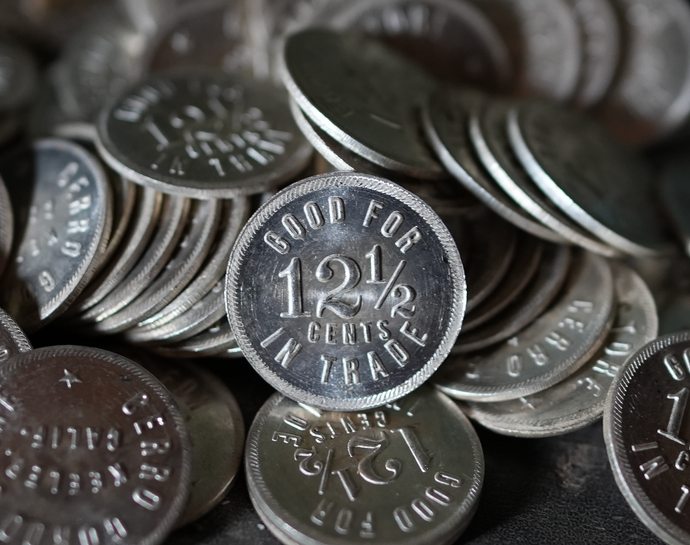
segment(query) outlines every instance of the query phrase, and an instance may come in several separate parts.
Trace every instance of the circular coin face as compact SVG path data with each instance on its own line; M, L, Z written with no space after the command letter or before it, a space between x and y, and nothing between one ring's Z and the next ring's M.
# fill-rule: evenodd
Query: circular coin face
M681 544L690 542L690 489L688 485L687 473L690 456L687 446L690 435L690 421L686 413L690 381L690 332L660 337L645 346L630 359L621 370L610 390L604 415L604 432L609 457L618 486L635 512L646 525L667 543Z
M285 543L332 544L343 545L363 542L407 545L423 543L450 543L464 530L474 513L483 479L483 456L477 436L465 416L447 397L423 386L403 399L375 410L357 413L324 412L297 403L279 395L273 396L260 411L249 433L245 461L250 496L264 522Z
M276 389L295 400L330 410L354 410L374 407L403 396L424 382L446 357L459 332L466 305L465 275L458 251L447 228L423 201L395 184L373 176L350 173L338 173L312 177L276 195L258 211L243 230L229 260L226 287L227 312L241 350L256 369Z
M214 198L229 198L261 192L285 181L300 172L309 160L312 150L293 121L285 95L266 83L253 82L222 74L154 75L127 90L101 112L97 125L97 146L105 161L115 170L128 179L163 192L203 199Z
M0 368L0 421L2 428L0 524L7 542L29 542L48 535L57 543L156 544L163 539L185 507L190 480L191 448L183 419L166 389L150 374L126 358L102 350L72 346L37 349L17 356Z

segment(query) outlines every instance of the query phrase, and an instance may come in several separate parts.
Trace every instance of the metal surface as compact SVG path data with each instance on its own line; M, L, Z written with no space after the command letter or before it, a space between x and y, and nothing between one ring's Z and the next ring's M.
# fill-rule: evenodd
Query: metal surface
M32 350L32 345L24 332L19 327L13 319L0 308L0 365L2 365L18 354Z
M14 233L14 220L11 200L4 182L0 176L0 276L1 276L10 258L10 253L12 248Z
M460 257L448 230L430 208L412 194L390 182L364 174L338 173L311 177L280 192L254 215L242 232L230 258L226 283L226 307L240 349L261 375L279 391L299 401L336 410L366 409L401 397L425 381L447 355L459 331L465 311L466 295L465 277Z
M236 350L237 346L235 336L230 327L224 315L221 319L203 331L186 340L179 342L175 344L151 347L152 350L162 355L172 358L195 358L219 355L229 350Z

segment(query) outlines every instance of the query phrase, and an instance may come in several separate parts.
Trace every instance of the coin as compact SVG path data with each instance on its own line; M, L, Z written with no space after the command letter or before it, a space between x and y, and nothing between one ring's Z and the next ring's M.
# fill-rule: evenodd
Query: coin
M28 352L33 348L29 340L24 333L9 315L8 315L0 308L0 365L4 364L14 356L24 352Z
M245 80L222 74L200 74L152 75L127 90L102 111L97 124L97 146L104 159L113 169L132 181L164 192L196 198L230 198L257 193L287 181L300 172L309 161L312 150L294 123L284 94L267 84Z
M341 33L320 29L309 29L290 36L285 44L283 79L290 94L305 114L326 133L349 149L372 163L408 176L427 179L444 177L443 169L427 149L419 133L416 111L433 87L433 82L423 70L377 42L357 34Z
M653 255L667 251L668 239L664 230L664 220L655 208L653 179L647 165L625 147L611 139L603 130L590 120L551 105L532 103L527 106L512 110L508 116L508 131L510 140L519 159L534 181L556 205L578 223L615 248L634 255Z
M36 63L31 54L18 44L4 37L0 41L0 112L5 113L15 111L19 108L27 105L36 95L38 91L38 71Z
M296 400L317 406L345 410L365 409L401 397L424 382L448 354L462 323L466 299L465 278L460 256L448 230L428 206L412 194L390 182L368 175L343 172L311 177L280 192L252 217L242 232L230 258L226 283L226 308L240 348L259 374L278 390Z
M609 458L616 481L626 500L642 522L667 543L680 544L690 541L690 525L687 518L688 489L684 472L686 467L688 427L685 411L688 394L688 360L690 353L690 332L660 337L639 350L621 369L610 389L604 414L604 432Z
M12 198L15 215L16 244L3 281L3 307L24 329L34 330L53 319L67 308L90 280L94 272L94 257L103 251L107 243L111 217L109 189L103 168L91 154L76 144L61 139L43 139L5 158L1 167L2 174ZM33 187L33 192L26 192L26 186Z
M468 400L499 401L515 399L541 391L561 381L583 366L603 343L613 321L613 282L609 265L604 259L593 254L585 254L576 263L566 286L556 302L547 311L531 324L506 342L483 353L457 357L447 361L433 378L435 386L451 397Z
M620 368L630 356L657 336L658 320L654 300L643 280L630 268L620 263L613 263L613 269L617 308L615 321L602 348L577 372L559 383L543 391L511 401L491 403L468 403L462 406L471 418L498 433L522 437L543 437L563 434L585 427L601 417L603 413L607 393Z
M183 341L174 344L159 346L152 346L151 350L165 356L172 358L194 358L212 356L223 353L229 349L235 349L237 345L234 335L225 317L224 317L205 330Z
M249 432L245 464L251 499L264 523L283 543L348 544L365 540L376 543L418 544L423 543L451 543L463 532L475 511L483 480L484 460L479 440L465 416L447 397L424 386L399 401L380 408L356 413L325 412L297 403L277 394L270 398L258 414Z
M0 465L3 470L3 493L0 497L0 525L8 542L36 540L48 534L54 541L76 539L84 543L156 544L161 542L185 507L189 486L191 466L191 448L184 421L170 395L152 375L126 358L95 348L66 346L36 349L19 355L0 368L3 451Z

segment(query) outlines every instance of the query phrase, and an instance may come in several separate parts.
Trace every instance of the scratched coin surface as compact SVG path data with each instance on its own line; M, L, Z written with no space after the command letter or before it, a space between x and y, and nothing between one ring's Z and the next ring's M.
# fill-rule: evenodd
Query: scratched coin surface
M690 457L687 446L690 435L689 421L686 412L690 382L690 332L662 336L639 350L620 370L610 390L604 415L604 435L614 476L623 495L639 518L657 535L667 543L678 545L690 542L690 516L688 512L690 493L686 473Z
M411 544L453 542L467 526L476 508L483 480L484 460L478 437L467 419L450 399L424 385L403 399L379 408L355 413L327 412L303 405L277 394L270 398L258 414L248 436L245 464L251 499L265 523L285 543L298 543L342 545L361 542Z
M485 401L502 401L519 398L545 389L561 381L583 366L602 344L611 326L614 290L611 271L606 259L586 252L574 265L570 278L556 302L533 323L505 342L486 351L450 358L433 378L434 384L446 394L458 399Z
M471 418L498 433L523 437L543 437L563 434L585 427L601 417L609 389L620 368L630 356L657 336L658 322L656 307L652 295L642 279L631 268L619 263L612 264L617 308L615 321L603 346L580 370L563 381L541 392L522 397L517 400L489 403L467 403L462 407Z
M126 358L100 349L70 346L37 349L17 356L0 368L0 414L2 429L0 524L7 542L52 541L113 544L156 544L162 541L185 507L189 490L191 465L191 447L184 421L170 394L151 374Z
M32 350L32 346L25 334L12 318L0 308L0 365L4 364L11 358L20 353Z
M294 123L285 94L265 83L254 82L223 74L152 75L127 90L102 111L97 124L97 146L104 160L115 170L130 180L164 192L198 198L227 198L258 193L286 181L304 169L312 153L311 148Z
M465 274L455 242L439 217L417 197L389 181L369 175L342 172L311 177L277 194L252 217L240 236L229 261L226 285L226 303L229 319L244 355L267 382L292 399L330 410L354 410L374 407L403 396L426 380L447 356L460 329L466 305Z
M109 189L103 168L91 154L76 144L61 139L42 139L6 158L0 167L11 197L15 214L16 244L3 281L2 307L25 329L34 329L54 318L69 306L93 275L95 266L94 257L104 250L107 243L111 217ZM25 191L28 184L34 188L32 192Z

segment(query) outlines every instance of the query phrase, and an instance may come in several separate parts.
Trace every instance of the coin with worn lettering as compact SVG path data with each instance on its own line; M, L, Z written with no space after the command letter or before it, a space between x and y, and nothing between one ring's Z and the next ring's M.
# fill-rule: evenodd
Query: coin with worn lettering
M523 437L543 437L563 434L585 427L601 417L609 389L620 368L630 356L657 336L658 320L654 299L644 282L632 269L620 263L612 263L617 308L615 321L603 346L580 370L563 381L543 391L514 400L490 403L468 403L461 406L471 418L498 433Z
M322 411L296 402L277 394L270 398L258 414L249 432L245 457L245 464L250 496L257 511L268 527L284 543L301 543L342 545L361 542L410 544L431 543L452 543L467 527L475 511L483 481L484 459L478 437L467 419L451 400L430 388L423 386L397 402L379 408L351 413Z
M342 172L311 177L278 193L259 210L245 226L229 260L226 284L226 309L240 348L255 369L277 390L298 401L333 410L355 410L373 407L400 397L419 386L433 373L450 351L460 329L466 305L466 287L464 271L456 245L441 219L417 196L386 180L368 175Z
M323 29L309 29L290 36L285 44L283 78L290 94L305 114L324 131L351 151L380 166L407 176L427 179L444 177L444 170L427 148L419 129L417 111L435 85L429 75L393 50L370 38L355 33L340 33Z
M97 146L104 160L115 170L130 180L163 192L203 199L226 198L259 193L289 180L305 168L311 156L312 149L295 124L284 93L265 83L255 82L224 74L187 73L166 75L152 75L127 90L102 111L97 124Z
M5 34L0 41L0 112L7 113L15 113L16 109L27 105L37 94L39 77L36 63L31 54L15 42L8 40Z
M107 245L111 219L110 191L103 168L93 156L77 144L62 139L42 139L5 157L0 168L12 200L15 217L15 248L3 279L2 306L24 329L33 330L50 321L66 309L86 285L95 271L95 256L100 255ZM26 191L27 186L33 188L32 192Z
M18 354L32 350L32 346L25 334L12 318L0 308L0 365L6 363L9 359Z
M576 262L566 285L556 302L533 323L505 342L486 351L449 359L433 377L434 385L449 396L459 399L478 401L503 401L518 398L544 390L570 376L587 362L603 343L613 320L613 301L614 291L611 271L606 259L587 252Z
M19 355L0 367L0 414L2 425L0 524L7 542L37 541L48 536L58 542L156 544L161 542L185 508L190 485L191 447L185 423L170 394L153 375L126 358L100 349L71 346L39 348Z
M610 389L604 414L604 434L608 453L615 479L623 495L637 516L658 536L666 543L679 545L690 542L690 520L688 513L690 494L686 473L690 457L687 447L690 432L686 411L690 381L690 332L685 332L659 337L640 349L620 370Z
M669 238L665 231L664 219L656 208L654 181L649 166L627 148L614 140L600 127L588 118L550 104L532 102L522 107L514 108L508 115L508 132L511 143L521 163L541 190L564 212L582 226L613 247L632 255L655 255L668 250Z

